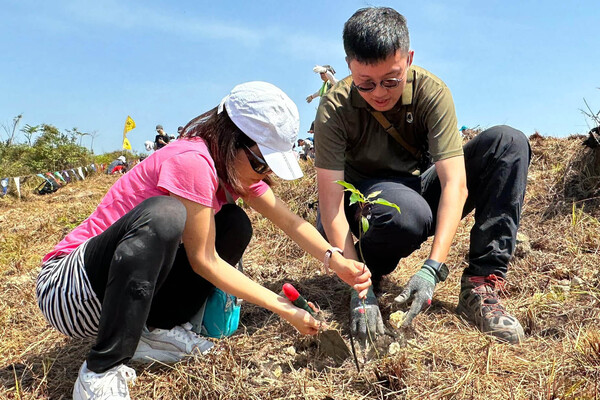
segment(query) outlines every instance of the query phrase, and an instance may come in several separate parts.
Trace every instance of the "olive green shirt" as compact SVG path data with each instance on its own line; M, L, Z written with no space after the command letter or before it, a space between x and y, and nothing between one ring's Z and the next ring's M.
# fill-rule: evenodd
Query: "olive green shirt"
M351 84L351 78L340 81L322 97L316 116L314 141L316 152L315 165L320 168L345 171L344 180L354 183L371 178L389 178L420 175L418 160L386 131L370 112L371 108ZM417 66L411 66L407 74L407 81L401 97L393 109L383 113L408 143L419 148L427 144L432 162L463 155L462 142L458 129L454 105L450 91L443 81L431 73Z

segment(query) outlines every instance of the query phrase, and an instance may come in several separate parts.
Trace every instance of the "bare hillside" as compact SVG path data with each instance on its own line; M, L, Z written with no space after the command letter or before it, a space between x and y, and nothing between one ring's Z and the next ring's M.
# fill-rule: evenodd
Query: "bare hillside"
M465 266L472 215L462 222L447 263L451 268L451 276L437 287L432 307L414 320L414 330L403 332L394 351L380 351L365 362L359 353L360 374L351 357L340 365L321 354L317 340L301 336L289 325L267 311L246 303L242 306L242 326L235 336L217 342L216 350L202 358L194 358L173 366L135 366L139 377L131 392L134 399L467 399L600 399L600 173L587 165L597 154L581 145L582 138L555 139L532 136L533 157L523 213L519 248L510 266L505 304L522 322L528 339L518 346L500 344L483 335L453 312L458 300L460 273ZM20 200L11 197L0 199L0 399L69 399L78 370L91 341L68 339L49 327L36 306L34 286L41 258L71 229L88 216L117 177L99 175L67 186L45 197L29 194ZM246 274L278 293L284 281L293 283L309 299L321 305L331 325L338 328L349 344L348 315L349 291L337 278L319 275L320 261L307 255L268 222L248 209L256 232L245 257ZM292 182L279 182L274 189L297 213L314 222L314 211L307 205L317 199L313 166L306 164L306 178ZM406 260L383 282L386 292L380 300L384 319L399 308L392 301L428 254L428 243Z

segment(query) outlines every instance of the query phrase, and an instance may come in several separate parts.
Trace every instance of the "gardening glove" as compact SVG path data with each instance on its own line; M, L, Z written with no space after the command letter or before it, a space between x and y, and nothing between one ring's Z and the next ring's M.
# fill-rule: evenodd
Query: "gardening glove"
M397 302L402 304L411 298L413 298L412 304L402 324L403 327L407 327L411 325L412 321L416 315L431 305L432 298L435 287L439 282L439 278L433 269L427 265L424 265L417 273L412 276L399 296L394 299Z
M353 290L352 292L350 304L351 316L351 331L352 335L357 336L361 342L365 343L368 338L374 339L377 334L384 334L384 325L379 307L378 306L377 299L371 286L369 288L365 299L360 299L357 292Z

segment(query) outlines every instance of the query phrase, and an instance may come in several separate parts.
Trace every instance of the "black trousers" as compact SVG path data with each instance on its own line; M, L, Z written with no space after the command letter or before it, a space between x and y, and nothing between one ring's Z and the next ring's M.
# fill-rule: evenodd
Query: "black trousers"
M192 270L181 241L186 219L186 210L182 203L168 196L160 196L147 199L117 221L101 234L89 240L84 257L86 272L91 285L102 304L98 335L87 359L88 369L100 373L127 361L133 356L145 324L152 327L168 329L188 321L200 308L214 286ZM242 209L232 204L227 204L215 215L216 229L215 247L221 258L233 266L240 259L252 236L252 229L249 219Z
M464 273L471 275L485 276L492 274L504 277L507 271L507 266L514 249L525 192L531 152L528 141L523 133L508 126L495 126L479 134L465 145L464 150L467 184L469 194L463 212L463 217L475 209L475 222L470 234L469 266ZM441 186L434 165L418 177L391 179L376 179L352 183L365 195L381 189L380 197L400 206L401 214L389 206L377 205L370 207L370 228L360 241L365 260L375 278L393 272L401 258L406 257L419 248L424 241L435 233L436 216L441 193ZM348 206L349 193L345 199L345 212L353 234L359 238L358 205Z

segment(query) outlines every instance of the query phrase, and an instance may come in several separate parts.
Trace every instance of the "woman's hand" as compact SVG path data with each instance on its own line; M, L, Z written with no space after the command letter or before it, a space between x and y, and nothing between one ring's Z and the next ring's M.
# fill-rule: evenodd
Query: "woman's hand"
M367 290L371 285L371 274L366 265L355 260L347 259L337 252L333 252L330 262L330 266L337 276L353 288L358 294L360 298L365 298L367 294Z
M308 312L300 308L296 307L288 300L284 299L287 304L286 310L282 317L286 319L291 324L302 334L307 335L315 335L322 329L326 328L326 324L323 322L316 319ZM318 310L311 301L309 305L316 313Z

